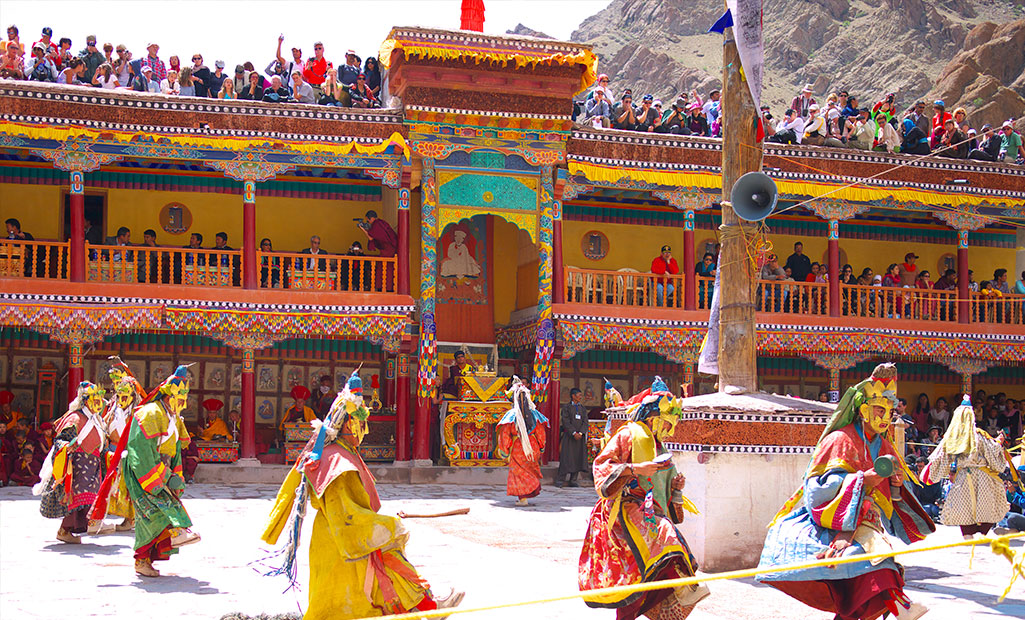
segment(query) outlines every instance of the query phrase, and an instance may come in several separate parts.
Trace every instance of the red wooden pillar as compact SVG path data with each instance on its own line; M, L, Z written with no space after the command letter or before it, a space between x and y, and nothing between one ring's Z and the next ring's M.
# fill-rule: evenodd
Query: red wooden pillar
M969 282L968 245L968 238L969 232L966 230L958 230L958 237L957 261L958 279L958 303L957 308L958 318L958 322L966 324L971 322L971 311Z
M409 461L411 457L410 444L410 410L410 392L411 382L409 370L409 354L401 353L397 356L396 381L396 461ZM427 451L427 459L430 455L428 442Z
M255 182L251 180L244 180L242 264L243 287L247 289L258 289L259 285L257 252L258 244L256 237L256 216L255 193Z
M255 411L256 405L255 380L255 351L251 348L243 348L242 354L241 392L242 424L241 459L256 459Z
M695 211L690 209L685 212L683 257L684 261L684 310L695 310L696 306L695 241Z
M827 274L828 278L828 299L829 313L831 317L836 317L841 315L841 301L839 275L841 269L839 249L838 220L830 219L828 237L827 236L829 269Z
M71 342L69 346L68 388L68 401L69 403L77 397L77 392L79 384L84 380L83 355L83 350L84 346L82 342Z
M410 202L409 175L403 175L402 187L398 191L398 219L397 223L398 247L397 261L398 281L398 295L408 295L410 291L409 252L409 234Z
M74 282L84 282L86 271L85 236L84 197L84 174L79 171L71 171L70 176L70 236L69 241L70 245L69 270L70 280ZM77 381L74 385L77 392ZM71 386L69 374L69 386Z

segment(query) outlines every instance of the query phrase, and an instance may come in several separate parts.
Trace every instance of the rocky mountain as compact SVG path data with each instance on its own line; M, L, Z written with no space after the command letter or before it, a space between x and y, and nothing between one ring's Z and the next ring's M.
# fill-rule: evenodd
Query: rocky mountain
M786 105L804 84L811 84L817 96L843 88L867 101L877 101L890 92L897 93L899 105L907 105L935 89L953 93L946 98L960 102L954 91L963 86L985 102L992 94L1011 101L1010 92L1025 93L1020 76L1023 57L1016 28L995 25L1023 15L1022 0L764 0L766 71L763 100L775 107ZM703 95L721 82L721 36L705 32L722 12L723 0L613 0L606 9L584 20L571 39L592 44L599 56L599 70L610 75L614 91L632 85L635 94L650 92L664 99L695 88ZM958 69L954 62L965 63L978 55L970 70ZM986 43L999 32L1003 44ZM1001 63L991 62L994 55L1005 55ZM936 84L942 73L946 82ZM1002 110L1013 106L1000 104Z
M516 27L506 31L506 34L528 36L545 39L553 39L555 38L543 32L537 31L530 28L519 22Z

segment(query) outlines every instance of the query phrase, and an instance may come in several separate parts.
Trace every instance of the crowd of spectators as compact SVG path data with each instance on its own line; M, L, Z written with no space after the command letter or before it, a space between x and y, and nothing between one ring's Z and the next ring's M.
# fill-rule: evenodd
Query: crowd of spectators
M284 35L279 36L274 57L261 74L250 60L237 64L231 74L225 72L225 60L215 60L212 71L205 63L201 53L192 54L191 64L182 65L178 55L171 55L166 62L159 56L160 46L153 41L147 45L145 54L137 58L122 44L105 43L100 48L95 35L87 35L84 49L75 54L71 52L72 40L65 36L54 42L51 27L43 27L40 39L30 45L21 41L18 26L12 25L7 28L7 39L0 42L0 78L56 83L108 89L119 89L178 96L261 101L273 103L296 102L344 107L381 108L383 77L377 58L371 55L364 61L351 49L345 52L345 61L337 66L326 58L323 42L313 43L313 55L304 59L302 49L294 46L286 56L283 50Z
M901 112L893 92L870 107L861 105L857 97L844 90L829 94L821 107L813 96L811 85L806 85L778 119L773 115L768 105L762 105L760 111L767 142L799 144L921 155L936 155L953 158L1025 164L1025 145L1009 120L995 128L988 124L974 128L965 109L958 107L951 115L942 100L933 101L930 113L925 101L919 101ZM629 87L617 99L609 87L609 77L602 73L583 100L575 103L573 119L593 127L681 135L721 137L723 119L718 88L711 90L704 101L696 91L680 94L668 107L648 93L637 98Z

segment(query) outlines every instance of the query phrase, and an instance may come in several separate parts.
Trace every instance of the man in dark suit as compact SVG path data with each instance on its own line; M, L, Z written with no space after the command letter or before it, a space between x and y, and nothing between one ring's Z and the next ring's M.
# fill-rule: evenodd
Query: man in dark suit
M296 268L302 270L311 270L315 269L321 271L326 271L326 259L316 259L312 258L304 259L296 258ZM321 238L314 234L310 239L310 247L306 248L299 252L300 254L317 255L327 255L327 252L320 250Z
M571 402L562 406L560 410L560 420L561 436L559 468L555 483L557 487L562 487L565 482L566 476L569 475L568 487L579 487L577 480L579 472L587 470L587 445L588 423L587 409L582 405L582 394L579 388L573 387L570 392Z

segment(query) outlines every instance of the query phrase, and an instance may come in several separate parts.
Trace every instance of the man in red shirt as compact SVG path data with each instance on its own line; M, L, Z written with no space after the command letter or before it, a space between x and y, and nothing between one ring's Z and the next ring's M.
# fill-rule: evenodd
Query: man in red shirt
M672 257L670 245L663 245L659 256L655 257L652 261L651 266L651 272L658 275L678 275L680 272L676 259ZM670 299L676 289L669 278L658 278L656 281L656 297L657 305L663 305L664 299L667 291Z
M306 61L303 71L303 79L313 87L315 96L318 101L322 93L322 86L325 80L328 69L334 65L324 57L324 48L323 43L318 41L314 45L315 57Z

